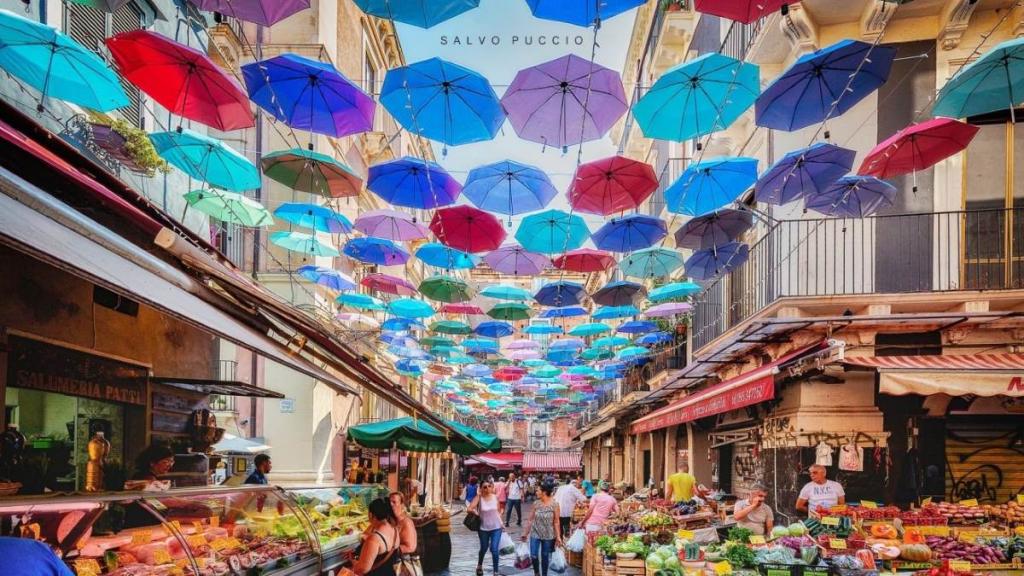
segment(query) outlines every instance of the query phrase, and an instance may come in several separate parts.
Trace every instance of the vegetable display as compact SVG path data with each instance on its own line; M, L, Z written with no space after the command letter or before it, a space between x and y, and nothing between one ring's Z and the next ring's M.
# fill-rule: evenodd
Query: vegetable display
M1005 551L1000 547L991 545L970 543L951 537L930 537L926 539L927 546L937 559L969 561L973 564L993 564L1004 563L1008 561Z
M734 567L740 567L749 568L754 566L757 559L754 552L748 546L738 543L733 543L728 546L722 556Z

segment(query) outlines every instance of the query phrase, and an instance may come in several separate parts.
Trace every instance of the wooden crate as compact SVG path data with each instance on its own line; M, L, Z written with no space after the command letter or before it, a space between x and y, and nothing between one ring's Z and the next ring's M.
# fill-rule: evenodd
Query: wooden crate
M582 554L582 570L583 576L594 576L593 571L593 558L595 554L595 547L588 541Z
M616 576L645 576L646 572L646 565L644 559L617 559L615 562L615 572Z
M569 565L574 567L579 568L583 567L584 563L584 553L573 552L569 551L567 560L568 560Z

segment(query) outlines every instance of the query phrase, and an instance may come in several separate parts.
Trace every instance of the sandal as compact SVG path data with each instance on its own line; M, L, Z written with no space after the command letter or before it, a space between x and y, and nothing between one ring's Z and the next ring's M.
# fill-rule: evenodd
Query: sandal
M476 571L476 576L483 576L484 572L482 567L478 567Z

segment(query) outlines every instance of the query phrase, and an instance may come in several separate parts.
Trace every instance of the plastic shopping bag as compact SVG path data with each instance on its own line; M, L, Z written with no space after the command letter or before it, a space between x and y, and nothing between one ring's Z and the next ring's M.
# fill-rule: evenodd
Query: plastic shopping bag
M514 567L518 570L525 570L532 567L532 559L529 546L526 542L521 542L515 545L515 558Z
M503 532L499 544L499 555L509 555L515 553L515 546L514 542L507 532Z
M553 572L560 574L565 573L568 568L568 564L566 560L564 552L561 548L556 548L551 554L549 562L549 569Z
M583 551L586 543L586 532L582 529L577 529L572 535L564 547L570 551L579 553Z

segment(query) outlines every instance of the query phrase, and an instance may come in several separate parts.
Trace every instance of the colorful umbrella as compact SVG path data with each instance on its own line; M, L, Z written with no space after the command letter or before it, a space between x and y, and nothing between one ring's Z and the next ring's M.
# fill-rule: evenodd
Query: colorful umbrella
M453 146L493 139L506 117L501 104L486 78L467 68L436 57L389 70L385 77L380 97L381 103L404 128L412 133Z
M365 276L360 282L360 284L374 291L400 296L411 296L417 293L417 288L407 280L403 278L380 273L372 273Z
M304 227L331 234L346 234L352 231L352 223L344 215L324 206L314 204L296 203L283 203L274 212L274 216L298 226Z
M614 355L610 350L600 347L596 348L592 347L582 351L580 356L583 360L594 361L604 360L612 358Z
M552 209L525 217L520 224L515 236L516 240L527 250L544 254L558 253L578 248L584 243L589 235L589 231L582 217L559 210Z
M625 256L619 263L619 270L627 276L650 279L668 276L683 266L683 258L677 251L665 248L651 247L634 252Z
M584 316L588 314L587 310L579 306L566 306L546 309L538 316L541 318L560 318Z
M540 348L540 343L536 341L528 339L517 339L509 342L506 346L507 349L512 350L531 350Z
M367 237L351 238L345 245L343 249L344 254L361 262L385 266L404 265L411 256L406 250L397 244L386 239Z
M633 304L637 297L642 295L646 292L643 286L637 283L621 280L610 282L597 291L592 295L592 299L597 303L606 306L625 306Z
M703 215L723 207L732 202L757 180L757 160L753 158L739 157L720 157L691 164L674 184L665 191L665 199L667 207L670 212L695 216Z
M129 101L117 76L96 53L87 49L68 36L53 28L8 11L0 11L0 68L42 93L38 107L41 111L46 98L50 97L74 103L97 111L106 112L128 105Z
M479 6L479 0L354 0L355 4L361 8L365 13L379 18L401 22L422 28L429 28Z
M430 229L444 245L470 253L489 251L496 249L506 237L506 233L501 223L493 215L468 205L460 205L440 209L435 212L430 224Z
M558 376L562 373L561 369L557 367L549 365L545 365L534 369L530 371L530 374L539 378L554 378ZM537 353L534 351L525 351L528 352L532 352Z
M367 188L392 205L421 209L430 209L453 204L461 192L461 185L436 163L417 158L407 156L396 160L374 165L369 168Z
M356 285L355 281L348 276L338 271L331 268L314 265L306 265L299 267L296 271L298 275L314 283L336 291L341 291L354 289Z
M419 339L419 343L423 346L427 347L444 346L455 346L455 341L451 338L440 336L428 336Z
M333 137L340 137L372 130L375 105L373 99L329 64L287 52L265 60L243 65L242 71L249 95L253 102L279 120L292 128Z
M372 311L380 311L385 309L384 302L379 299L369 295L357 293L344 293L335 298L335 302L342 306L345 306L359 310Z
M637 214L633 214L620 218L612 218L597 231L593 235L593 242L597 248L614 252L624 253L652 246L667 235L667 227L664 221L655 217Z
M615 356L618 360L637 360L645 357L650 354L650 351L646 348L639 346L629 346L631 347L624 348L618 351Z
M602 138L626 111L627 105L619 73L580 57L571 54L526 69L520 70L502 97L501 102L517 135L523 139L566 150L568 146Z
M508 160L474 168L470 171L463 189L463 194L475 205L483 210L510 216L539 210L545 207L557 194L557 190L546 174L537 168Z
M490 367L480 364L470 364L462 367L461 372L464 375L473 378L479 378L489 376L493 373Z
M309 8L310 0L196 0L195 4L200 10L220 13L241 20L269 27L283 20L296 13Z
M608 325L601 323L587 323L575 326L569 330L569 334L573 336L587 337L608 332L612 329Z
M214 190L193 190L184 195L187 203L193 208L218 220L250 227L264 227L273 225L274 221L269 212L262 204L243 195L232 193L225 193Z
M658 331L645 334L636 339L635 342L641 345L648 346L664 344L673 341L674 337L670 332L662 331Z
M429 304L421 300L409 298L401 298L390 302L387 306L387 311L392 314L398 317L412 319L427 318L432 316L436 313Z
M471 269L477 265L479 259L475 256L454 248L449 247L439 243L426 243L419 247L415 253L416 257L426 264L438 268L449 270Z
M688 313L693 309L691 304L679 302L666 302L654 306L644 311L644 315L648 317L665 317Z
M783 205L808 195L821 193L851 169L856 155L856 151L839 147L829 143L819 142L808 147L799 149L788 153L761 176L755 184L755 198L759 201L777 205Z
M497 304L487 312L487 315L495 319L510 321L525 320L530 317L530 306L520 303L510 303L506 302Z
M580 165L577 169L568 192L570 205L578 212L602 215L608 215L636 208L650 196L658 187L659 183L652 167L648 164L621 156L614 156Z
M554 267L564 270L585 273L599 272L608 270L615 265L616 261L614 257L608 252L586 248L579 249L570 251L552 260Z
M769 85L756 101L756 125L787 131L796 130L822 122L829 118L841 115L887 81L896 51L894 46L871 44L856 40L844 39L832 45L801 57L784 73Z
M526 301L532 298L531 294L527 290L515 286L501 285L490 285L480 291L480 295L501 300L520 301Z
M476 353L484 352L485 353L498 353L499 349L499 345L497 341L480 338L471 338L463 340L462 345L468 351Z
M648 300L654 303L662 302L680 298L684 298L702 291L699 285L689 282L674 282L657 287L651 290L648 295ZM717 246L718 244L712 245Z
M978 132L981 127L947 118L935 118L924 122L907 127L879 144L868 153L860 168L858 174L880 178L889 178L926 169L966 148Z
M544 306L554 306L579 305L586 294L584 287L580 284L575 282L561 280L546 284L539 289L534 295L535 301Z
M600 338L593 341L592 346L604 348L610 348L627 345L631 342L628 338L620 336L609 336Z
M514 366L507 366L494 371L492 376L496 379L502 381L516 381L522 379L526 374L526 370L520 367Z
M270 238L271 242L288 250L314 256L327 256L332 257L340 255L338 250L329 245L323 244L313 235L298 232L278 231L271 233Z
M443 320L434 322L430 326L430 331L443 334L456 335L464 335L472 333L472 329L467 323L451 320Z
M427 228L414 220L412 215L402 212L386 209L381 209L362 213L354 222L354 228L368 236L384 238L394 241L407 241L427 238L429 232Z
M753 226L753 213L747 210L722 209L691 219L675 233L676 247L696 250L703 249L728 243L733 241Z
M629 305L623 306L603 306L593 313L591 317L596 320L604 320L631 317L636 316L640 314L640 310L634 306Z
M644 4L645 0L526 0L533 15L538 18L557 21L587 27L592 25L599 26L600 22Z
M260 188L261 182L260 171L243 156L219 140L186 129L179 131L173 131L154 133L149 135L157 153L163 158L189 176L227 190L238 191Z
M500 338L512 335L514 330L511 324L501 321L487 321L479 324L474 328L474 332L479 335L492 338Z
M327 155L304 149L298 148L264 155L261 161L263 172L267 177L293 189L330 198L355 197L359 195L363 182L352 169Z
M553 341L549 344L549 349L569 349L578 350L583 348L585 344L582 338L576 337L569 337L567 338L560 338Z
M688 276L700 280L708 280L729 272L747 260L750 248L745 244L734 242L722 246L696 251L687 261L685 265Z
M150 30L136 29L107 38L105 42L122 77L136 86L173 114L225 131L251 127L255 124L249 100L239 84L201 50L175 42Z
M480 315L484 314L483 310L478 306L466 303L445 303L438 312L445 314L474 315Z
M795 2L795 0L696 0L695 7L697 11L748 24L781 10L785 15L787 5Z
M1017 38L1000 43L961 70L943 86L937 97L932 111L933 115L954 118L960 118L1004 110L1009 110L1015 123L1014 108L1024 102L1024 38Z
M633 114L646 137L681 142L727 128L753 104L759 93L759 69L756 65L745 63L730 57L715 53L710 53L688 62L683 63L665 72L633 107Z
M422 323L417 320L405 318L389 318L379 325L382 330L398 331L421 330L425 330L426 328Z
M425 280L419 285L419 290L423 295L432 300L451 303L454 302L464 302L470 300L474 294L474 290L464 281L457 278L446 276L436 276Z
M870 176L848 176L842 178L822 193L806 198L805 207L830 217L849 217L858 218L870 215L883 207L891 205L897 189L891 184Z
M378 328L382 326L376 319L361 314L349 312L344 312L336 315L335 319L344 324L349 325L363 325L372 328Z
M502 274L517 276L531 276L540 274L552 264L548 256L528 251L519 245L507 245L500 247L484 256L483 261L494 270Z
M538 324L526 327L523 331L524 334L533 335L550 335L563 333L562 327L553 325Z

